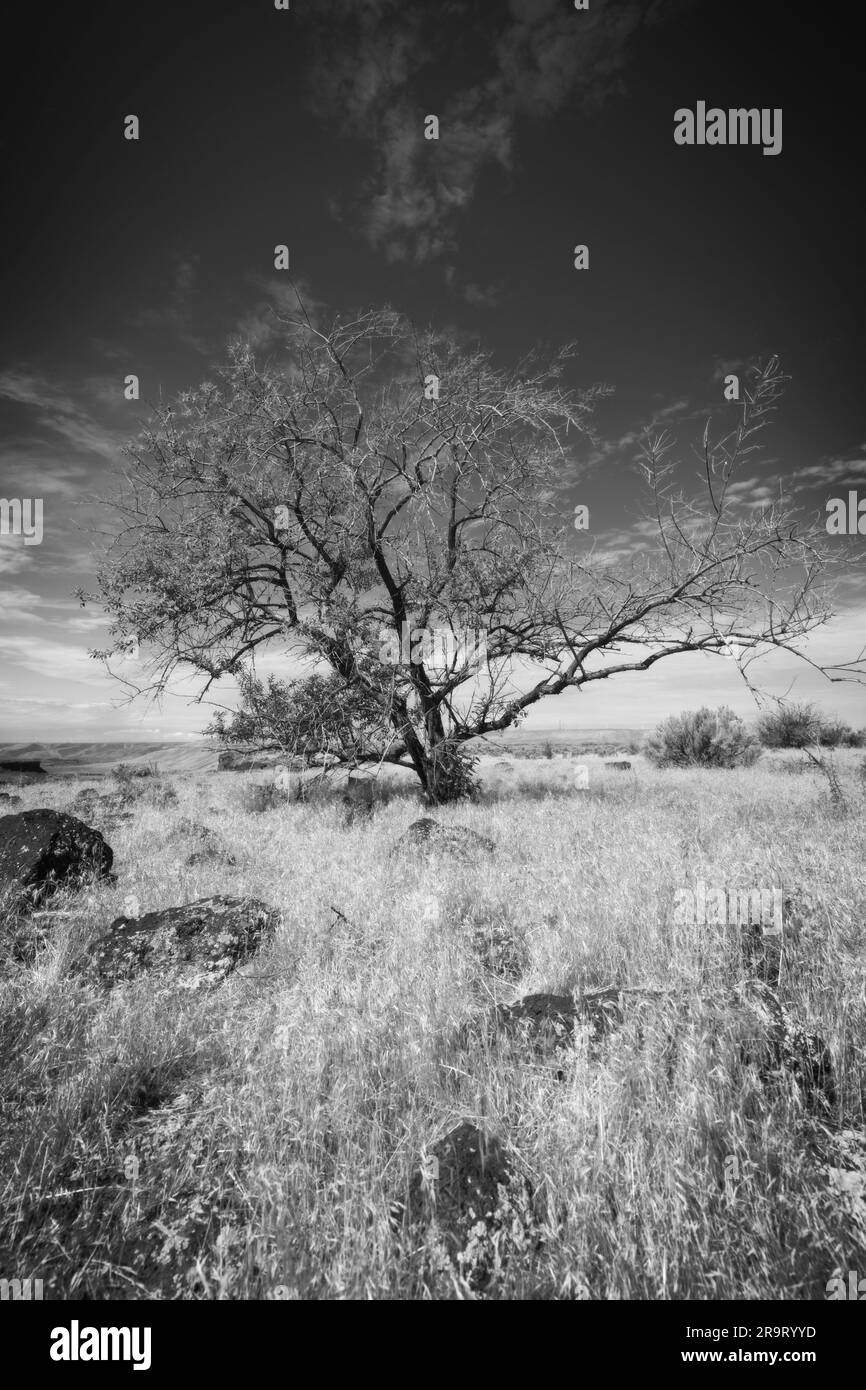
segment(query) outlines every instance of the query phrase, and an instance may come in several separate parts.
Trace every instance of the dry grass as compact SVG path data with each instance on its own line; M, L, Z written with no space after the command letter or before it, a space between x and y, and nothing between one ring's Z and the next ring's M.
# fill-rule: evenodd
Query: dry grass
M821 1298L833 1270L866 1267L866 1203L833 1187L827 1171L862 1125L866 1053L866 888L862 858L864 789L840 754L847 815L832 807L819 773L783 776L784 755L734 773L654 772L636 757L633 773L616 773L590 757L590 791L574 792L570 760L482 764L487 794L479 804L438 813L495 838L497 855L463 866L388 858L389 848L419 811L400 796L347 829L339 805L287 806L256 817L240 811L241 776L178 781L176 807L137 802L134 817L109 834L119 881L68 898L29 962L8 965L0 991L3 1106L0 1191L0 1275L43 1278L47 1297L371 1298L476 1297L428 1243L389 1221L426 1146L466 1117L495 1129L532 1193L532 1232L515 1222L484 1294L488 1298ZM734 888L780 886L800 905L781 988L793 1012L829 1042L841 1092L837 1114L814 1117L793 1090L763 1088L710 1007L742 970L731 930L674 925L674 892L697 881ZM215 893L251 894L282 910L285 924L274 946L210 996L155 999L143 980L107 998L69 967L134 893L143 912ZM492 1045L483 1028L460 1030L498 1000L541 989L560 993L614 982L673 991L649 1019L628 1022L595 1057L580 1036L559 1082L546 1066ZM183 819L211 825L238 862L183 867L195 841ZM522 973L493 974L497 952L478 952L485 936L513 942ZM81 782L24 790L25 805L69 805Z

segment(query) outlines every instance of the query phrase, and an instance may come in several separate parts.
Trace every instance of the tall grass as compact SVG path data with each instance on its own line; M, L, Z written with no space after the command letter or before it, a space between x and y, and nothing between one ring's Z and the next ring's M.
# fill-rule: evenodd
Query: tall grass
M494 837L498 852L466 865L389 857L391 846L420 810L399 797L347 828L338 804L288 805L258 816L240 810L241 776L177 784L177 807L136 802L135 817L109 834L119 881L55 901L66 915L32 920L30 954L6 963L0 996L4 1125L0 1137L0 1276L42 1277L48 1297L371 1298L477 1297L424 1236L392 1219L424 1149L466 1117L497 1132L531 1196L531 1230L514 1223L484 1298L821 1298L834 1269L866 1268L866 1216L861 1198L839 1193L827 1173L862 1126L866 1052L866 892L862 863L863 789L845 772L849 814L835 812L816 773L781 777L784 758L767 757L761 765L732 772L654 771L640 760L627 780L590 759L590 790L575 793L569 759L480 768L487 790L481 802L436 813ZM698 881L729 888L782 887L794 905L781 991L792 1012L827 1039L836 1065L841 1101L834 1115L812 1115L794 1086L766 1087L740 1057L736 1028L720 1002L743 971L734 929L676 924L674 893ZM144 979L108 997L74 967L88 941L120 913L130 893L145 911L216 893L251 894L282 910L283 927L274 945L212 995L158 997ZM555 1069L496 1040L481 1023L492 1002L532 991L566 992L614 982L662 991L658 1008L633 1014L597 1054L579 1033L558 1082ZM186 866L190 819L212 825L238 862ZM514 939L521 976L498 978L478 944L486 931ZM77 784L25 790L26 805L69 805Z

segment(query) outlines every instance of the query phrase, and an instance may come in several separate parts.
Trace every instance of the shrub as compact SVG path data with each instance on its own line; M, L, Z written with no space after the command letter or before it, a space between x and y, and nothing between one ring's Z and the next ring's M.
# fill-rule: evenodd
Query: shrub
M866 731L856 731L839 719L825 719L811 703L780 705L777 710L765 712L757 721L758 738L764 746L770 748L803 748L819 743L827 747L862 747L866 741Z
M816 741L821 727L821 718L814 706L808 703L780 705L777 709L763 713L757 721L757 733L762 744L768 748L802 748Z
M821 743L825 746L833 748L838 747L862 747L866 736L863 730L856 731L843 721L835 719L828 721L823 721L820 726L819 737Z
M760 755L761 749L756 739L737 715L726 706L714 711L705 707L697 711L688 711L663 721L649 738L644 750L647 756L657 767L678 766L699 766L727 768L752 765Z

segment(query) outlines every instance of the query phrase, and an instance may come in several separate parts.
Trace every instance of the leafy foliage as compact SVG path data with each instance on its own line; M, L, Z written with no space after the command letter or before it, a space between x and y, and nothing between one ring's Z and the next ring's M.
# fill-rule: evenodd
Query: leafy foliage
M345 762L354 762L379 756L376 751L382 742L383 726L382 706L362 687L350 684L336 674L324 675L316 674L291 682L282 681L271 675L264 683L248 671L240 676L240 701L237 710L229 716L219 712L206 732L226 744L276 750L305 761L325 751Z

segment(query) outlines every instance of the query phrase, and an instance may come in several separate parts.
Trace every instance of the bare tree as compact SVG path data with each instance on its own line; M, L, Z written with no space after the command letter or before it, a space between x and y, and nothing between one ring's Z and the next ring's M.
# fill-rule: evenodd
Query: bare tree
M259 364L248 344L235 343L217 383L207 382L161 409L129 450L125 493L112 503L125 522L100 571L98 599L112 615L115 654L133 634L148 651L148 683L132 690L161 694L179 670L200 673L202 700L222 676L241 676L261 649L275 645L322 666L369 711L379 710L378 734L350 756L413 767L431 801L448 800L470 786L465 746L470 739L506 729L541 699L690 651L724 652L736 641L745 651L742 669L761 651L794 644L830 615L820 582L828 563L817 528L801 531L781 505L743 513L730 493L737 468L756 448L784 381L775 360L753 370L736 429L712 442L709 423L701 446L701 490L674 490L670 437L647 437L641 463L655 545L624 562L599 554L579 555L565 500L577 468L574 446L590 436L593 404L608 388L571 393L562 382L571 347L547 359L534 352L512 369L497 367L489 353L432 330L423 334L388 309L321 330L305 316L283 320L284 356Z

